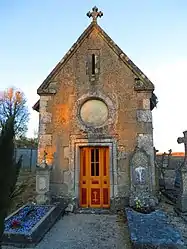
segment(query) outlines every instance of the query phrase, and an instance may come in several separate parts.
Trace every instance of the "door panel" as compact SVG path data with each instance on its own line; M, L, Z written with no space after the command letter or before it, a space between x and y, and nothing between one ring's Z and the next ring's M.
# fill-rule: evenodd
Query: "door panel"
M110 195L109 166L109 147L82 147L80 150L80 207L92 207L94 208L99 207L107 208L109 207Z

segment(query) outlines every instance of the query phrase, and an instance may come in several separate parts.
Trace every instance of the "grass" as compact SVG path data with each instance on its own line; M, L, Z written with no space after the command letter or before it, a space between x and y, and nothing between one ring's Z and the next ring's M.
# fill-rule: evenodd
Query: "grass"
M16 189L15 189L11 203L11 205L8 211L8 215L16 210L25 204L29 202L31 202L35 200L36 193L35 190L35 172L31 172L27 170L23 170L23 168L20 172L17 183L16 184Z

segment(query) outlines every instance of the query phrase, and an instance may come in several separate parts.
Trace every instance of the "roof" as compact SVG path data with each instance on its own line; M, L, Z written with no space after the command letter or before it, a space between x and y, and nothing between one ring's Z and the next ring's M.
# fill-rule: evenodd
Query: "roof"
M32 108L34 108L32 109L36 111L39 112L40 102L40 100L38 100L34 105Z
M43 82L37 90L38 95L45 94L55 94L57 90L53 89L48 89L50 82L53 78L62 68L71 57L77 50L84 41L93 30L95 29L97 30L99 35L103 38L110 47L121 59L135 75L135 90L140 91L145 90L154 92L154 85L148 78L132 61L115 43L106 33L97 23L92 21L91 23L73 45L61 60ZM39 111L39 100L33 107L33 109Z

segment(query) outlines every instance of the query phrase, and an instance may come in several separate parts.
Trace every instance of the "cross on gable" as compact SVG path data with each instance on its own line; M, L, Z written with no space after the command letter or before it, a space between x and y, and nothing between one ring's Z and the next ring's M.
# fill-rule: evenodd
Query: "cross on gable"
M184 136L185 137L179 137L177 140L177 141L179 144L184 143L185 151L185 160L187 157L187 131L185 131L183 132Z
M170 149L168 150L169 154L167 155L171 155L172 153L172 149Z
M92 8L92 12L89 11L87 14L87 15L90 19L91 16L93 20L91 21L96 22L97 22L97 18L100 17L104 16L103 15L103 12L99 11L98 13L98 9L96 6Z

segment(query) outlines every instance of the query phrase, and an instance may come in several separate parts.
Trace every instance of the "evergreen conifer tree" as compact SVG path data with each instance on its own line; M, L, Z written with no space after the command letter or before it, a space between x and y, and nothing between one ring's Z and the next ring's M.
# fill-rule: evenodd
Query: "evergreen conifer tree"
M6 122L3 126L2 129L0 136L0 243L1 245L1 241L4 230L4 221L7 215L7 213L10 203L11 198L11 193L14 191L17 179L21 165L21 157L17 164L16 162L15 164L14 153L14 138L15 134L14 129L14 118L12 115Z

